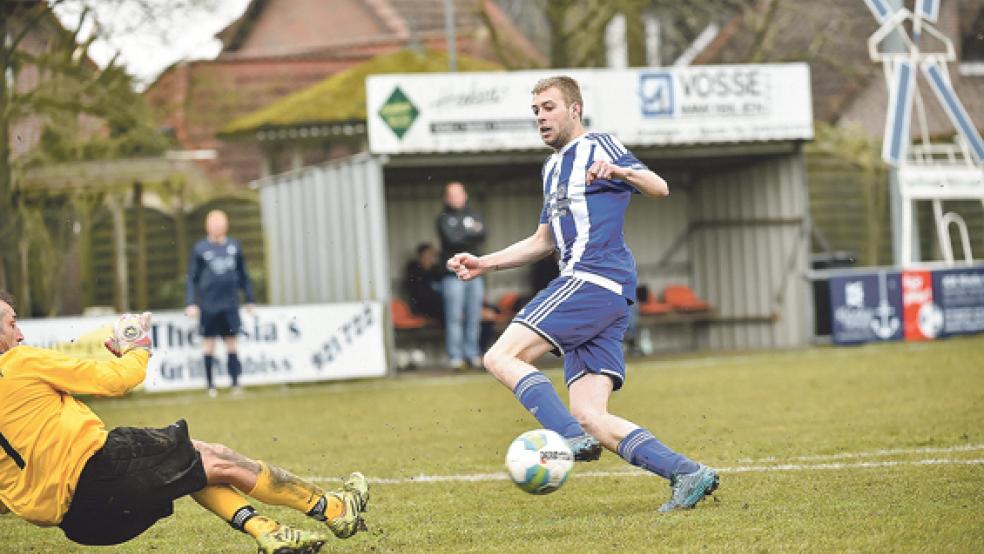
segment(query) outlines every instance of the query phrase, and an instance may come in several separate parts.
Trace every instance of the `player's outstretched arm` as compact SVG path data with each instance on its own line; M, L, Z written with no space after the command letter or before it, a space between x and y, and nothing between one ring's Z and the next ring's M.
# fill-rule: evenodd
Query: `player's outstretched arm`
M58 390L75 393L109 396L121 396L135 387L145 379L151 344L150 329L151 314L147 312L141 314L125 314L114 324L112 335L106 342L106 346L116 357L109 360L84 360L65 355L56 351L26 346L11 350L15 358L11 363L32 372L39 378Z
M552 234L547 224L540 224L534 234L503 249L484 256L478 257L468 253L457 254L447 261L447 267L463 280L470 280L488 272L519 267L529 264L541 259L551 253L555 247Z
M134 388L144 380L150 355L148 351L141 349L132 350L121 357L107 360L84 360L65 355L57 351L27 346L21 346L9 352L10 363L29 370L35 376L58 390L71 393L107 396L121 396Z

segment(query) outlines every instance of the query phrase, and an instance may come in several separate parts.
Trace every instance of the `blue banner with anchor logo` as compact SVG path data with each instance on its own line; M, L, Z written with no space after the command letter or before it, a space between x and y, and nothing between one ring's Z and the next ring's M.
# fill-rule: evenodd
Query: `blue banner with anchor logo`
M903 309L900 273L896 271L881 271L877 273L831 277L829 284L830 288L832 335L833 342L839 344L856 344L873 341L901 340L903 336Z

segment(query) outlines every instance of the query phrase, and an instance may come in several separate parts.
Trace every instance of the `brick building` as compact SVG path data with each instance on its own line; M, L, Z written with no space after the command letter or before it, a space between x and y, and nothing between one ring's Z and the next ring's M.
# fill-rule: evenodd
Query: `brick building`
M276 100L383 53L394 52L414 45L441 50L446 49L444 0L252 0L241 17L218 34L224 46L216 60L181 62L167 69L144 93L159 114L163 126L173 133L181 148L216 150L216 159L202 163L215 181L242 186L261 176L264 157L256 141L225 141L215 135L220 128L237 117L267 106ZM492 0L454 0L457 51L517 68L543 61L539 53ZM326 140L320 156L327 158L348 154L350 150Z

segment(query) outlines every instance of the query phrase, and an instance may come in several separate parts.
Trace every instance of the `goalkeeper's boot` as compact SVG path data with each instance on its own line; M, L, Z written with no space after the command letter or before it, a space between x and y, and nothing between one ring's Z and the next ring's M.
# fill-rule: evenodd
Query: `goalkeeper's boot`
M330 519L326 519L326 524L336 537L346 539L361 531L366 531L367 527L362 516L367 509L369 498L369 487L367 479L360 472L354 472L343 482L343 490L339 492L331 492L326 495L336 497L341 502L344 509L343 513Z
M594 461L599 459L602 452L602 446L599 441L589 434L584 434L579 436L565 439L574 456L575 461Z
M320 551L327 539L326 535L293 528L279 523L275 528L256 537L258 548L258 554L314 554Z
M691 509L701 500L715 491L719 484L719 476L713 469L700 464L696 472L688 473L678 473L673 475L670 480L671 498L659 508L659 512L667 512L678 509Z

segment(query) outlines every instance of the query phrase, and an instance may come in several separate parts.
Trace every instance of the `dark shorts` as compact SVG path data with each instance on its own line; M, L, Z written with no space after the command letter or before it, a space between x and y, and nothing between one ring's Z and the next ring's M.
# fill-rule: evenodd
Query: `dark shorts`
M86 545L109 545L122 543L139 535L159 520L173 514L173 500L206 487L206 476L200 454L194 449L185 420L179 421L163 429L120 427L110 431L105 445L90 458L82 471L68 511L59 526L71 541Z
M199 332L201 336L208 337L212 337L221 336L226 337L238 335L241 331L241 322L238 308L207 312L203 310L200 315L200 323Z

